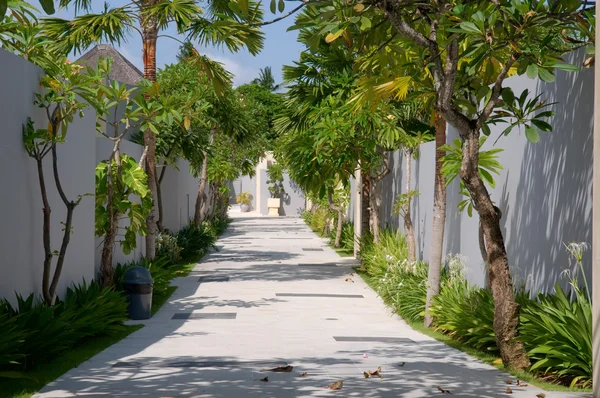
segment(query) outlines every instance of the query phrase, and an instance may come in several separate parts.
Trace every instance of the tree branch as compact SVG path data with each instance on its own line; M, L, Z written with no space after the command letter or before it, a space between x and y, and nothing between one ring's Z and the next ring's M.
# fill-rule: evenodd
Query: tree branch
M484 123L488 120L490 116L498 102L501 94L502 88L502 84L504 80L507 76L509 71L512 66L517 60L518 54L513 52L508 60L497 77L493 87L491 96L479 117L477 119L476 124L476 128L480 129Z
M306 5L310 3L312 1L308 0L303 0L301 4L287 13L281 16L268 21L263 22L259 23L250 24L250 26L255 27L260 26L264 26L272 24L282 20L292 15L301 9ZM316 1L312 2L313 3Z

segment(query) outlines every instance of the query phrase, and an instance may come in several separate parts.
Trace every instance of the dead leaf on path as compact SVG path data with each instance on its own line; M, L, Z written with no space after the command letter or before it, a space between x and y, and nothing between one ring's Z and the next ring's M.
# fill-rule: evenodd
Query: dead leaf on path
M264 369L261 371L272 372L290 372L293 370L293 366L289 365L285 366L279 366L275 368L269 369Z
M522 382L519 380L517 380L516 385L517 386L523 387L527 387L529 385L526 383Z
M536 397L539 398L545 398L546 396L546 394L544 393L543 393L536 394Z
M506 387L505 393L506 392L508 394L512 394L513 392L511 388L510 387Z
M367 372L363 372L365 378L369 378L370 376L371 375Z
M304 377L308 376L308 373L306 372L302 372L304 373L300 373L298 377Z
M352 278L349 277L344 280L347 282L349 281L353 283L355 282L353 281Z
M268 376L262 379L259 380L263 382L268 382Z
M497 365L501 365L503 363L501 358L499 358L495 359L492 363L492 364Z
M509 378L508 377L505 381L506 384L512 384L512 380Z
M443 393L452 394L449 390L444 389L439 386L437 386L437 390Z
M332 390L341 390L343 385L343 381L339 380L341 381L337 381L326 387Z
M406 362L401 362L396 365L399 367L403 367L404 366Z
M353 277L354 275L354 273L351 273L349 276Z

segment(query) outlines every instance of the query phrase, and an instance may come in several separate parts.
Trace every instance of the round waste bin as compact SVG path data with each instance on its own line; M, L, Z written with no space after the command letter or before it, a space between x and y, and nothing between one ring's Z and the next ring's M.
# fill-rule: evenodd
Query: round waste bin
M128 308L128 316L130 319L137 320L149 319L151 315L153 281L150 273L147 268L140 266L134 266L127 270L123 279L123 288L127 294Z

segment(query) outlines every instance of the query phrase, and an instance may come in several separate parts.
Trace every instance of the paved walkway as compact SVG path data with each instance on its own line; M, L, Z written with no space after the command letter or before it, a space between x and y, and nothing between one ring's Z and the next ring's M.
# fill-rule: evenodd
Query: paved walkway
M212 398L277 397L426 397L442 394L436 387L451 391L453 396L476 397L505 396L507 375L464 354L414 331L386 309L373 291L357 275L346 281L352 271L347 259L342 259L297 218L243 218L239 214L226 233L219 241L220 251L207 256L191 275L177 280L179 288L153 319L144 322L145 327L76 368L43 389L37 397L199 397ZM541 391L533 387L515 387L513 377L512 396L533 398ZM289 364L294 367L291 373L267 373L260 370ZM382 378L374 377L365 380L362 373L380 367ZM343 381L342 389L335 392L324 387L339 380ZM568 394L546 393L546 398L570 396ZM259 381L268 376L268 382Z

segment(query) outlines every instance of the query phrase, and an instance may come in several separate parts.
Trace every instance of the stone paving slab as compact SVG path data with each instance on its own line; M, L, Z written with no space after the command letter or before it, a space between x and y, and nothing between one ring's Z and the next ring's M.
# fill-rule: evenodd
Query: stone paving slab
M355 260L341 258L296 217L258 217L238 212L228 231L219 239L218 248L202 260L190 275L173 281L179 287L168 301L151 320L129 322L142 323L145 327L75 368L42 389L35 397L174 397L229 398L365 397L369 398L446 396L437 390L437 385L450 391L454 397L506 397L504 380L509 376L492 367L415 331L383 305L377 295L356 275L348 282ZM512 385L513 397L534 398L541 390L535 387L519 388ZM262 372L263 369L291 364L295 367L291 373ZM588 397L592 394L547 393L546 398ZM334 392L325 387L338 380L344 381L342 389ZM380 365L382 378L375 377L365 378L363 372L375 371ZM269 382L259 381L267 375Z

